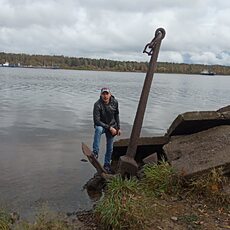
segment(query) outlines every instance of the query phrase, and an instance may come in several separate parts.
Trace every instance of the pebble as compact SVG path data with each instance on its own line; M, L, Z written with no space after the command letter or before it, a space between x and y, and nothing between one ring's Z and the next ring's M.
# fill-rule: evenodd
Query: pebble
M178 220L178 218L173 216L172 218L171 216L171 220L176 221Z

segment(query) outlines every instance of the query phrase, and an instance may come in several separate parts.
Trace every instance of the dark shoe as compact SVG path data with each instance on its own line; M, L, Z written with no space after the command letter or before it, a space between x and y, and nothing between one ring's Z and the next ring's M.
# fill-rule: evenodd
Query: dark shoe
M96 159L98 159L98 153L93 151L93 154Z
M110 164L104 164L104 166L103 166L107 173L109 174L113 174L113 172Z

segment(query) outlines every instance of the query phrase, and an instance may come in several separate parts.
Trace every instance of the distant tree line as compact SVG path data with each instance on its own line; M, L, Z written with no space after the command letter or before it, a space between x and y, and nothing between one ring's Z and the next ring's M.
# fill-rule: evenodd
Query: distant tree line
M95 59L79 57L70 57L54 55L39 55L17 54L0 52L0 65L9 62L11 65L18 66L20 62L20 67L32 67L55 68L67 69L90 70L116 71L133 72L146 72L148 68L148 62L123 61L119 61L103 59ZM214 72L219 75L230 75L230 66L213 65L191 64L183 64L163 62L158 62L157 67L157 72L162 73L170 73L193 74L199 74L202 70L206 69Z

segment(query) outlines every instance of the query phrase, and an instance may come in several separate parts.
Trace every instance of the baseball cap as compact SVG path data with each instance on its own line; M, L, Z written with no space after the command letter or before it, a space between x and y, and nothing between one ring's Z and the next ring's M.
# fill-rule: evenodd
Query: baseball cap
M105 92L110 93L110 89L106 87L105 87L101 89L101 94Z

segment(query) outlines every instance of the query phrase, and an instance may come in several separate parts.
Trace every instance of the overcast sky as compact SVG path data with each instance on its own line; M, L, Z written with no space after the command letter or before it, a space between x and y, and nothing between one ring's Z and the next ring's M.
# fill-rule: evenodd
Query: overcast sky
M77 57L102 58L117 60L146 61L150 59L142 53L144 46L151 41L157 28L162 27L166 30L166 36L162 42L160 53L158 61L182 63L192 63L230 65L230 0L224 0L111 0L0 0L0 52L5 52L35 54L60 55Z

